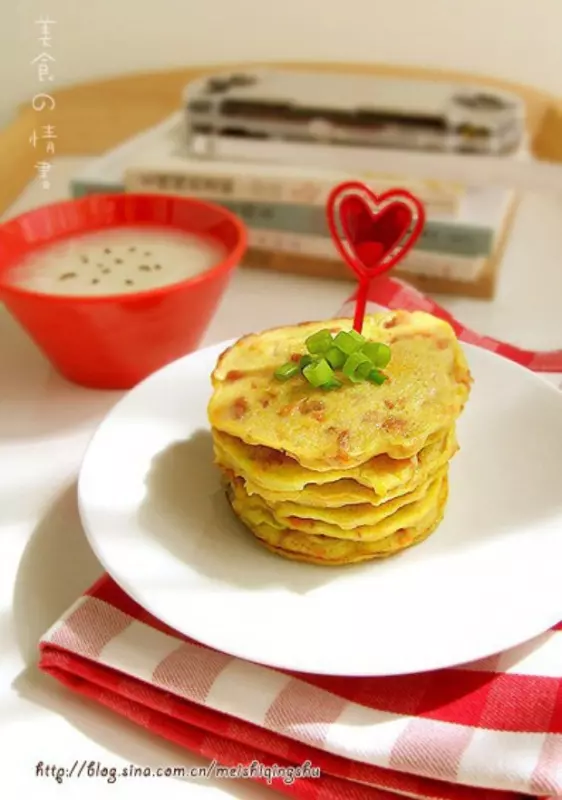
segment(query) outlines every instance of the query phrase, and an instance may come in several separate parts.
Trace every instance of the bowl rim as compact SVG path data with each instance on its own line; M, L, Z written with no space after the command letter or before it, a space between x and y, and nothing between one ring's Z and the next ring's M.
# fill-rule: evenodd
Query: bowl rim
M0 270L0 302L7 301L11 298L31 298L64 305L136 302L159 297L177 291L201 285L230 272L235 268L243 256L248 244L248 230L243 220L228 209L216 203L195 197L154 192L107 192L90 194L79 198L71 198L38 206L13 217L0 224L0 241L27 220L36 216L67 207L87 206L93 202L113 201L124 202L128 200L143 199L158 201L165 200L187 205L202 207L219 214L234 226L237 238L235 246L229 249L225 257L207 269L187 278L153 288L130 292L95 295L60 295L29 289L6 281L3 276L11 270ZM133 227L137 224L133 218L127 223L96 227L83 232L86 234L93 233L108 228ZM167 227L173 230L184 230L182 226L169 223L159 223L155 220L154 227ZM80 229L52 240L58 242L81 235ZM42 244L35 249L41 250ZM48 245L49 239L44 243Z

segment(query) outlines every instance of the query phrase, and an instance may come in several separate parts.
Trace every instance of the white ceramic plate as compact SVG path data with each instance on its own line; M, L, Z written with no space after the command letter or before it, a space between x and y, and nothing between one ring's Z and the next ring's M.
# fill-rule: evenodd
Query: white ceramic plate
M87 452L79 480L79 506L89 540L100 561L123 589L154 615L195 640L240 657L274 666L309 672L354 675L398 674L439 668L487 656L533 637L562 619L562 393L532 373L486 351L468 346L466 350L475 380L472 395L459 424L460 451L452 461L450 495L444 522L426 542L391 559L358 566L331 568L289 562L264 550L234 517L221 490L206 417L211 371L224 344L197 352L159 371L124 397L101 425Z

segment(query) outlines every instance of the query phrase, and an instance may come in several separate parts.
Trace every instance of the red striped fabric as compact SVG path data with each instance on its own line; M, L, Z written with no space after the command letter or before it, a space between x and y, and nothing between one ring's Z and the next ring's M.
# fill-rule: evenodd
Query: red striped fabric
M40 643L40 668L74 691L86 696L192 752L231 766L256 760L268 765L300 765L308 759L322 770L322 778L298 780L292 787L274 780L273 787L289 796L313 800L323 798L369 800L395 800L399 797L412 797L430 800L524 800L525 793L472 787L456 783L454 767L470 732L467 728L451 738L439 742L442 763L432 763L433 756L428 756L427 773L436 768L442 779L408 773L409 755L431 743L424 730L422 717L412 722L393 748L388 769L351 761L326 752L319 747L344 700L351 699L371 708L384 707L398 713L404 709L403 696L416 695L423 680L425 697L432 686L455 681L466 673L452 669L419 676L402 676L395 678L328 678L324 676L296 675L305 685L326 690L330 702L326 706L306 708L311 702L307 694L289 684L285 696L278 697L268 712L268 728L260 728L217 712L204 705L184 699L167 680L164 686L155 680L149 685L78 653L78 636L82 651L91 653L90 641L100 642L99 628L104 628L111 614L103 613L85 630L79 615L73 612ZM137 605L106 575L88 590L89 597L103 600L102 607L127 616L130 624L139 618L156 629L169 630ZM277 731L285 728L282 722L309 714L318 719L318 736L308 743L292 741ZM459 719L472 719L468 726L478 725L467 709L472 707L471 694L463 695L464 683L459 684ZM559 754L553 747L546 749L537 768L538 779L545 780L541 774ZM194 643L200 663L207 654L215 665L217 653ZM486 673L485 682L492 686L496 675ZM188 640L180 634L174 633L180 647ZM531 676L526 685L531 686L542 680ZM107 635L107 643L116 637L112 628ZM196 687L194 694L203 700L200 690ZM71 627L78 620L78 628Z

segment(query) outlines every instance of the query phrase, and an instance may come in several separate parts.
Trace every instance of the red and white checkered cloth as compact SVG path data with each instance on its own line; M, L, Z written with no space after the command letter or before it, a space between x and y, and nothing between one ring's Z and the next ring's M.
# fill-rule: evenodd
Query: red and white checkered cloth
M230 767L258 760L264 765L297 766L308 760L323 773L320 778L300 778L290 785L276 778L271 785L282 793L307 800L395 800L399 797L438 800L521 800L525 797L551 798L562 795L562 623L524 645L479 662L429 673L394 677L360 678L332 677L290 673L256 665L210 649L183 637L153 618L104 575L40 640L40 667L67 686L189 750ZM562 374L562 351L537 354L479 336L454 323L461 339L484 346L538 371ZM437 305L397 280L382 277L373 288L371 302L394 308L422 308L452 321Z
M487 336L482 335L464 326L433 300L408 284L395 278L381 277L374 281L368 296L367 313L371 311L369 302L393 309L422 310L444 319L452 325L459 339L469 344L473 344L492 351L534 371L562 380L562 350L556 350L539 352L523 349ZM340 313L352 317L357 291L348 298Z

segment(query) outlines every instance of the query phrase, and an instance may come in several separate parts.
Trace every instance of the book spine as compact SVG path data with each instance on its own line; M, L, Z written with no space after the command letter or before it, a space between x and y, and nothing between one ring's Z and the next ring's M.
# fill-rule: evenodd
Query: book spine
M486 267L487 258L467 258L412 250L400 263L400 273L465 282L475 282ZM270 251L296 257L301 256L335 262L342 260L330 241L320 237L281 233L274 230L249 230L249 246L260 251Z
M147 168L132 168L127 171L126 182L131 191L173 191L216 200L238 200L246 202L281 203L324 207L335 181L312 177L300 178L287 175L283 177L268 175L266 165L262 176L241 174L230 168L221 173L213 172L206 173L186 166L180 170L166 171ZM353 175L365 182L373 192L380 193L396 187L397 183L403 188L415 193L424 205L428 214L453 216L458 213L461 195L458 189L448 190L445 186L433 187L427 184L412 183L398 177L394 179L360 175ZM348 177L342 173L341 180Z
M330 237L324 207L303 203L275 202L263 201L250 202L233 197L227 198L205 193L205 199L224 206L240 217L251 228L264 228L297 234ZM474 226L452 221L428 219L419 240L416 244L416 249L434 252L440 252L469 257L484 257L492 252L494 241L494 230L488 227ZM194 194L193 190L188 190L182 174L159 172L151 172L149 185L145 180L146 174L139 170L128 174L126 185L129 191L149 190L185 194Z
M267 229L287 233L325 237L330 238L324 209L307 205L264 203L252 203L236 200L218 200L208 197L210 201L219 203L237 215L252 229ZM478 226L456 225L429 219L414 249L429 252L436 252L467 257L485 257L491 253L494 245L494 233L492 229Z
M79 180L71 180L70 185L70 194L73 199L77 199L92 194L102 194L121 193L125 191L124 185L113 182L105 182L101 180L94 182Z

